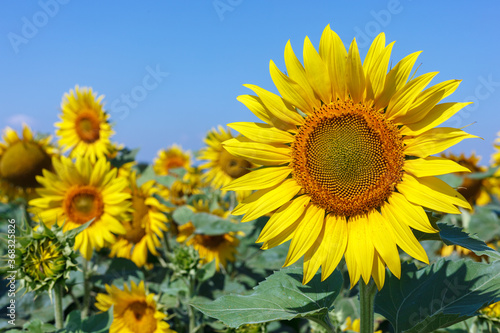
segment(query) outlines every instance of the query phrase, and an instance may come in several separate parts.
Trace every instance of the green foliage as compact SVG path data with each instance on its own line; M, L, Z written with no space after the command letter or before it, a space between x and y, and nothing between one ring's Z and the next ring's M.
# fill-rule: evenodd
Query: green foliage
M479 263L468 260L448 261L441 259L436 263L419 270L412 264L403 263L401 280L389 273L383 289L377 294L375 302L375 310L390 321L396 333L400 332L425 333L449 326L478 314L478 310L490 303L500 300L500 260L491 264Z
M329 278L321 283L319 272L308 285L302 285L302 268L288 268L274 273L256 287L251 295L230 295L224 296L214 301L199 301L190 303L206 315L219 319L230 327L236 328L244 324L253 324L279 320L289 320L302 317L318 321L323 321L333 307L333 302L339 293L343 283L342 275L336 270Z

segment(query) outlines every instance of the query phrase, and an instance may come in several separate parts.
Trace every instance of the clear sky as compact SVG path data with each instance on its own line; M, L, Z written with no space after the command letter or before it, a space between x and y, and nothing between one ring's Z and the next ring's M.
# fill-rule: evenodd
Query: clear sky
M235 98L239 95L250 93L242 84L251 83L276 92L269 74L269 60L273 59L280 69L285 70L283 56L285 44L290 39L296 53L301 55L304 38L308 35L317 49L321 34L327 23L337 32L347 46L355 36L363 58L372 39L381 31L385 31L388 42L396 40L391 59L394 64L409 53L421 50L419 73L440 71L433 83L451 79L463 79L461 86L446 101L474 101L475 105L467 107L444 125L462 127L472 123L466 130L485 139L470 139L452 148L455 153L476 151L487 164L493 151L492 143L500 129L500 19L500 2L387 0L382 1L216 0L102 1L56 0L24 1L4 0L0 13L0 125L19 128L24 120L37 132L53 133L63 95L76 85L89 86L105 97L105 109L110 112L116 134L112 139L131 148L141 147L138 159L151 162L158 150L177 142L185 149L196 150L203 147L203 137L210 128L236 121L257 121L256 117Z

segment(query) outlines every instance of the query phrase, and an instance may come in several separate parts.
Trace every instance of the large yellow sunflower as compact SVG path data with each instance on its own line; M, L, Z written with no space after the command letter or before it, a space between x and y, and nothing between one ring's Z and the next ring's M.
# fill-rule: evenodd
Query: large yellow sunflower
M22 197L29 198L33 196L35 188L40 186L36 179L36 175L41 175L43 169L52 170L51 156L56 155L56 149L50 145L51 136L41 139L35 139L31 130L27 125L23 125L23 136L22 138L12 129L8 127L4 129L3 138L5 142L0 142L0 196L5 196L11 200L17 197Z
M232 156L223 146L221 143L234 137L228 128L227 132L222 126L218 126L218 130L214 128L207 135L204 141L208 146L200 151L200 160L208 160L208 162L200 166L202 169L209 170L204 174L204 178L216 188L220 188L227 185L233 180L247 174L251 169L257 166L241 157ZM239 201L248 196L251 192L250 190L236 191ZM235 125L235 129L238 130L238 125ZM223 193L227 192L223 189Z
M180 168L182 167L187 169L190 164L190 153L183 151L181 147L175 144L168 148L160 150L157 157L154 161L153 167L156 174L161 175L168 175L171 169Z
M168 230L167 225L167 218L162 212L168 209L153 196L159 191L154 187L155 181L153 180L149 181L138 187L136 179L136 173L132 172L129 177L129 188L132 198L131 213L123 224L126 230L125 234L118 236L117 241L111 247L111 251L110 256L122 257L130 259L139 267L145 266L147 260L148 250L154 255L158 255L156 248L160 246L160 241L163 237L163 232Z
M270 73L281 97L254 85L248 85L258 96L243 95L237 98L265 123L241 123L239 130L245 139L234 138L225 142L225 148L232 154L264 166L233 181L230 187L236 190L258 190L237 206L232 214L245 214L243 221L248 221L276 210L257 239L267 249L291 240L285 267L304 257L304 274L303 283L307 283L322 265L322 280L330 275L344 254L352 288L362 276L366 284L373 277L379 289L384 285L385 265L399 278L401 269L397 246L419 261L428 262L427 254L412 233L411 228L426 232L435 232L423 208L459 215L458 206L470 208L468 203L455 189L433 176L463 170L462 166L444 158L431 156L472 135L458 129L444 127L434 128L469 103L437 103L452 93L460 85L458 80L446 81L423 90L437 73L428 73L408 80L419 52L408 55L387 73L392 44L385 46L385 35L381 34L374 40L362 65L355 39L347 52L339 37L327 26L322 35L318 53L307 37L304 44L304 66L299 62L288 42L285 49L286 76L270 61Z
M110 115L103 111L102 95L98 97L91 88L75 86L75 89L65 94L61 105L62 111L60 117L62 121L54 125L58 128L55 135L59 136L59 144L64 147L64 151L71 150L70 157L82 156L87 157L93 162L99 157L110 156L117 148L110 142L110 138L114 133L108 121Z
M110 333L177 333L171 330L169 324L164 321L166 314L158 310L154 293L146 293L143 280L137 286L132 280L130 288L124 283L124 291L115 286L104 285L108 294L101 293L97 294L95 306L102 311L108 311L109 308L113 307L113 321L109 330Z
M29 201L35 219L42 221L49 227L56 223L63 226L64 231L73 229L93 219L92 223L84 230L77 235L75 241L75 249L79 250L87 260L91 259L93 248L100 249L107 243L111 244L115 242L115 234L124 234L126 230L121 222L130 205L130 194L126 192L127 180L116 176L117 168L111 169L110 163L103 158L98 159L94 165L86 158L76 158L75 164L67 156L60 159L53 158L52 162L54 167L55 173L44 170L43 175L36 178L43 187L36 190L41 197Z
M190 222L185 224L178 227L178 232L177 241L193 247L199 254L202 263L208 263L215 260L216 270L219 271L221 266L226 267L228 261L235 261L235 256L240 239L236 238L237 233L231 232L219 235L207 235L194 233L196 230L194 225ZM209 207L208 202L198 201L189 206L194 212L198 213L205 212L225 218L229 215L229 212L219 209L210 210Z

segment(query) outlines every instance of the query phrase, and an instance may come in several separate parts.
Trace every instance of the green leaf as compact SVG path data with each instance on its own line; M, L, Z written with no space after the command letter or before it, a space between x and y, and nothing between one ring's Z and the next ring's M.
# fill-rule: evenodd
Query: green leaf
M460 176L455 174L443 174L445 175L441 175L435 176L438 178L442 180L452 187L456 189L457 188L462 184L463 180L464 179Z
M212 260L212 261L204 265L196 271L196 277L199 282L202 282L207 280L211 278L215 274L216 270L215 260Z
M127 148L123 148L125 149L120 150L117 156L110 161L112 166L117 168L121 167L127 163L134 161L136 156L139 151L139 148L138 148L131 150Z
M172 184L176 179L176 177L168 175L162 176L158 176L154 171L153 167L150 164L143 172L139 178L137 180L137 186L141 186L148 181L153 180L154 180L159 184L163 185L169 188L170 188Z
M186 206L182 206L178 208L173 212L172 217L174 220L178 225L182 225L191 221L194 214L193 210Z
M470 260L449 261L442 259L436 263L418 271L413 264L403 263L401 280L389 273L383 288L377 295L375 301L375 311L389 320L396 332L420 333L431 332L437 329L446 327L476 315L478 310L490 303L500 300L500 260L490 264L474 262Z
M82 324L82 328L83 332L94 333L102 333L107 332L108 328L110 327L113 320L113 316L109 312L100 313L89 317L84 320Z
M490 167L487 171L483 172L478 172L469 174L465 177L472 179L483 179L488 178L493 176L499 168L498 166L494 167Z
M192 222L195 228L195 234L212 235L219 235L224 234L230 232L236 232L241 230L241 225L231 222L230 220L224 219L218 216L207 213L197 213L192 216Z
M27 332L32 333L45 333L52 332L56 329L53 325L42 323L39 319L35 319L25 324L23 327Z
M81 312L77 310L70 312L66 319L65 325L65 330L68 332L77 332L81 330L82 326L81 316Z
M251 295L244 296L240 295L230 295L224 296L214 301L205 301L197 300L191 304L206 315L220 320L229 326L235 328L244 324L261 323L278 320L290 320L294 318L303 317L315 320L322 320L333 307L333 303L342 288L343 281L341 273L337 270L325 281L321 282L319 271L307 285L302 285L302 268L288 268L276 272L256 287Z
M443 223L438 223L439 233L430 234L417 231L414 231L415 236L419 241L426 240L442 240L447 245L457 245L466 248L470 250L479 256L486 255L496 260L500 259L500 253L489 247L481 240L463 231L463 228L461 228Z

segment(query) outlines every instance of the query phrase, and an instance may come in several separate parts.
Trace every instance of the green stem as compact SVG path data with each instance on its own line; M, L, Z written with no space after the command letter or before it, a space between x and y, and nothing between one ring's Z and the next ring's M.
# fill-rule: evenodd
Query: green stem
M196 326L196 317L195 310L189 303L188 305L189 326L189 332L191 333L195 333L198 329ZM188 278L189 296L189 301L190 303L193 296L194 296L195 290L195 279L191 274Z
M88 261L84 258L83 259L83 275L84 279L83 284L84 289L83 300L83 306L81 310L81 319L84 319L88 317L89 308L90 302L90 298L89 277L89 265Z
M359 281L360 309L360 333L374 333L374 302L377 289L373 279L371 279L367 286L363 281Z
M64 320L62 301L63 296L62 295L63 289L63 285L57 282L54 286L54 305L55 321L55 325L57 329L61 329L63 328Z
M308 319L312 320L323 327L326 331L326 333L333 333L337 332L335 327L333 325L330 320L329 314L327 313L324 318L320 319L316 318L310 318Z

